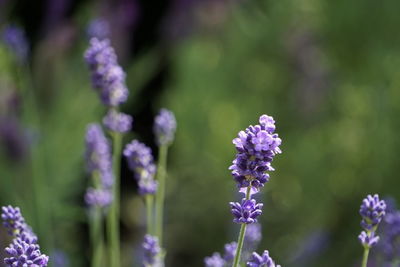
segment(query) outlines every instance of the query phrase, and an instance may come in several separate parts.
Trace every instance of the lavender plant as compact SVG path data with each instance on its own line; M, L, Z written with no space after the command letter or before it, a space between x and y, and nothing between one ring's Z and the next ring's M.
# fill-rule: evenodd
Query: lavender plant
M364 229L358 237L360 241L364 248L364 251L362 263L362 267L367 267L368 257L370 248L376 245L379 240L379 236L376 235L376 231L380 222L381 222L384 216L385 216L386 204L384 200L380 200L378 195L376 193L374 196L368 195L363 201L360 208L360 215L362 216L361 227Z
M231 210L234 217L234 222L241 224L236 251L232 266L235 267L239 266L247 225L257 222L257 218L262 212L262 204L251 198L252 195L258 193L260 190L269 179L268 171L274 170L271 164L274 156L281 153L279 146L281 145L281 140L275 132L275 122L273 118L263 114L259 119L260 125L250 126L244 131L240 131L237 138L233 139L237 153L232 165L229 169L232 171L232 175L238 186L240 192L245 194L245 198L242 199L241 203L237 202L230 202Z
M8 257L4 258L4 262L6 266L15 267L44 267L48 265L49 257L41 253L37 238L25 221L18 207L6 206L2 208L2 212L1 217L9 235L13 237L11 244L4 249Z
M85 54L85 59L91 72L92 84L98 93L103 104L109 108L108 113L103 120L104 125L109 131L113 141L112 152L113 150L112 161L112 165L114 180L112 186L112 201L107 218L107 238L109 241L109 255L111 267L120 267L119 221L120 213L120 158L122 146L122 134L130 130L133 119L131 117L118 111L118 106L126 101L129 93L125 83L125 74L123 70L119 65L117 61L117 57L113 48L112 48L108 39L100 40L94 37L90 41L90 45Z

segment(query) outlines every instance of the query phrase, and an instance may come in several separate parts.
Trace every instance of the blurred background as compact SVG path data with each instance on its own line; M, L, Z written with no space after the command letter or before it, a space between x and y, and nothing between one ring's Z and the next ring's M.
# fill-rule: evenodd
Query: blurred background
M82 57L91 36L110 37L126 74L131 97L121 109L134 117L133 132L125 136L124 143L135 137L152 147L157 158L157 152L152 131L153 117L162 106L171 109L176 115L178 126L176 137L169 154L166 208L166 226L167 266L203 266L203 258L223 249L223 244L237 239L238 225L233 225L228 202L241 199L228 169L236 153L231 140L248 125L257 123L261 114L272 115L277 122L277 131L283 140L283 153L275 158L272 178L258 197L265 204L261 220L263 236L258 252L268 249L275 260L283 266L358 266L363 251L357 239L360 230L358 210L362 199L370 192L399 199L400 99L400 2L396 0L375 1L371 0L304 1L288 0L183 0L147 1L143 0L93 1L64 0L32 1L0 0L0 29L2 33L0 47L0 205L19 205L27 221L39 236L44 251L51 256L54 266L88 266L90 254L86 208L82 197L89 182L84 165L84 137L87 123L100 121L106 110L91 87L89 73ZM138 250L145 231L144 205L137 193L133 177L122 160L122 245L124 266L131 266L140 259ZM0 232L1 248L10 242L3 228ZM34 176L40 180L40 186L31 183Z

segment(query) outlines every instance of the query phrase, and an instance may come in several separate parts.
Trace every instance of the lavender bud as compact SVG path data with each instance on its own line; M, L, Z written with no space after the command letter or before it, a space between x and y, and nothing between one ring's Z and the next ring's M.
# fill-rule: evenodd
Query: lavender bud
M110 45L110 41L108 39L104 40L100 40L96 38L92 38L90 41L90 45L85 54L85 59L90 69L93 87L98 90L101 99L106 106L117 106L126 101L128 96L128 90L125 84L125 74L121 67L117 64L117 57L114 50Z
M113 199L112 194L110 190L102 189L100 189L88 188L86 193L85 196L85 201L87 205L92 206L96 206L104 208L111 204Z
M263 204L261 203L256 203L256 199L251 199L247 200L243 198L241 203L235 202L230 202L231 210L232 214L234 215L234 219L233 221L237 223L242 223L249 224L257 222L257 218L262 212L262 208Z
M170 111L166 109L161 109L159 113L155 118L154 126L153 129L156 137L156 141L160 146L163 145L169 145L172 143L176 129L176 120L174 114Z
M374 196L368 195L363 201L359 212L362 217L361 226L366 231L362 231L358 238L363 246L367 248L371 248L372 246L376 245L380 238L375 233L378 226L382 219L385 215L386 205L384 200L380 200L378 195L376 193Z
M49 257L41 253L39 245L35 244L31 244L24 241L18 237L13 240L13 242L4 250L9 256L4 259L4 263L8 266L12 267L16 267L20 266L22 267L26 266L37 267L45 267L48 263Z
M138 183L139 189L139 194L154 194L157 189L157 183L154 179L156 168L153 157L151 153L151 149L142 143L134 139L131 143L127 144L123 152L124 155L127 159L129 168L134 172L134 176Z
M132 122L133 120L131 116L117 111L113 109L111 109L104 118L103 121L104 126L109 130L115 132L124 133L128 132L131 128Z
M247 187L251 186L250 194L257 193L262 186L269 180L269 176L268 171L274 171L274 169L271 165L274 156L281 153L280 146L282 141L275 132L275 122L273 118L263 114L259 119L260 125L250 126L244 131L240 131L237 138L233 139L237 152L236 157L229 169L231 170L235 181L236 181L241 192L246 193Z
M144 252L143 266L147 267L148 266L154 266L157 261L157 257L160 252L161 252L161 247L160 249L158 238L147 234L144 238L143 246Z
M280 267L280 265L276 265L272 259L269 255L269 252L266 250L265 249L262 255L260 255L255 252L253 253L251 258L250 259L247 263L247 267Z
M205 267L224 267L225 265L225 261L221 256L220 254L216 252L211 257L207 257L204 259Z
M25 229L26 228L26 224L24 218L23 218L19 208L17 207L15 208L9 205L10 206L6 206L2 207L2 212L1 217L3 221L3 225L7 228L8 233L12 236L17 236L22 233Z

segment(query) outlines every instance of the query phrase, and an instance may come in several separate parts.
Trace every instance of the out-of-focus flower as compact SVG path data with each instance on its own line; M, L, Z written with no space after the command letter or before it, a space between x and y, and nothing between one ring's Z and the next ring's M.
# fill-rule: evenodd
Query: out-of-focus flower
M227 244L224 246L224 253L223 257L226 262L231 264L235 256L237 247L237 243L236 242L232 242Z
M158 253L159 254L161 251L161 247L160 249L158 238L147 234L144 238L143 247L144 251L143 266L146 267L152 266L156 266Z
M124 155L127 159L129 168L134 172L134 176L138 183L139 191L140 194L154 194L157 189L157 183L154 179L156 168L152 154L150 148L136 140L133 140L131 143L127 144L123 152Z
M262 255L260 255L255 252L252 255L251 259L247 262L247 266L250 267L280 267L280 265L276 265L275 263L269 255L269 252L266 250L265 249Z
M108 39L100 40L96 38L92 38L90 41L90 46L86 51L84 56L91 72L92 83L94 88L97 89L103 103L108 106L117 106L126 101L129 93L125 83L125 74L122 68L117 64L117 57L113 48L112 48Z
M87 205L92 206L96 206L104 208L105 207L111 204L111 203L113 199L111 191L107 189L102 189L88 188L85 195L85 201Z
M204 258L205 267L224 267L225 263L225 261L218 252L215 252L212 256Z
M176 120L174 114L170 111L166 109L161 109L159 113L155 118L154 125L153 129L156 137L156 141L160 146L164 145L168 145L172 143L176 129Z
M131 116L117 111L111 108L105 117L104 116L103 123L108 130L116 132L123 133L128 132L131 128L132 122L133 120Z
M87 28L87 34L89 38L96 38L100 40L106 39L110 37L110 27L109 22L105 19L101 18L97 18L92 20L91 20Z
M29 51L29 47L27 39L25 35L25 32L20 28L14 25L8 25L4 28L3 33L3 38L2 38L4 42L11 51L12 51L19 61L23 62L27 59Z
M244 131L240 131L237 138L233 139L237 152L236 157L229 169L232 171L232 174L240 189L240 192L246 193L247 187L251 186L251 194L257 193L262 186L270 179L267 171L272 171L274 170L271 163L275 155L281 153L280 146L282 141L275 132L275 122L273 118L263 114L259 119L260 125L250 126Z

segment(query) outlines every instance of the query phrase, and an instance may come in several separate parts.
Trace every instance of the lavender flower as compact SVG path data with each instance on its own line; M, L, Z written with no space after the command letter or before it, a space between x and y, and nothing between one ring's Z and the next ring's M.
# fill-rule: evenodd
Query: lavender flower
M229 243L224 246L224 250L225 252L223 257L224 259L227 263L231 263L233 260L235 256L237 247L237 243L236 242L233 242Z
M89 37L90 38L99 38L97 39L102 40L110 37L110 26L107 20L100 18L95 18L97 19L93 19L89 24L87 30L87 34Z
M113 109L111 109L103 119L103 123L108 130L116 132L123 133L128 132L131 128L132 122L133 120L131 116L117 111Z
M110 45L110 41L108 39L104 40L100 40L96 38L92 38L90 42L90 46L85 53L85 59L91 72L92 83L94 88L97 89L104 104L108 106L117 106L127 100L128 94L128 90L125 84L125 74L121 67L117 64L117 57L114 50Z
M6 26L3 32L3 41L21 62L25 61L28 55L29 49L27 40L24 31L20 28L16 26L12 25L7 25L9 26Z
M255 252L253 253L251 258L247 263L247 267L280 267L280 265L276 265L272 259L269 255L269 252L266 250L265 249L262 255L260 255Z
M220 254L216 252L211 257L207 257L204 259L205 267L224 267L225 265L225 261L221 256Z
M92 173L95 172L99 173L103 183L103 187L111 187L113 179L112 170L111 155L109 143L104 134L101 128L98 124L90 124L87 129L86 137L85 141L86 143L86 150L85 154L86 158L86 162L88 171Z
M248 225L246 229L245 238L245 242L248 243L257 243L261 240L262 236L261 229L261 225L257 223L253 223L255 224Z
M400 212L394 209L386 214L381 228L382 230L382 239L378 248L383 254L386 261L392 261L399 257L400 245Z
M88 188L86 193L85 196L85 201L87 205L92 206L96 206L104 208L105 207L111 204L113 197L111 191L111 190L104 189L100 189Z
M127 159L129 168L134 172L134 176L138 183L139 193L143 195L146 194L154 194L157 189L157 183L154 179L156 168L153 157L151 153L151 149L142 143L134 139L131 143L127 144L123 152L124 155Z
M10 256L4 259L4 263L8 266L13 267L42 267L47 266L49 258L45 255L41 253L39 245L25 242L21 238L17 237L13 241L4 251Z
M250 194L257 193L262 186L270 179L267 171L272 171L275 169L270 165L275 155L281 153L280 147L281 140L275 132L275 122L273 118L263 114L259 119L260 125L250 126L244 131L240 131L237 138L233 139L237 152L236 157L229 169L231 170L235 181L237 182L241 192L246 193L247 187L251 186Z
M373 196L369 195L364 199L360 208L360 214L362 217L361 226L366 231L362 231L358 238L362 244L365 248L369 248L375 245L379 240L379 236L375 235L376 230L383 217L385 216L386 205L384 200L380 200L378 195L376 194Z
M257 220L256 218L262 213L262 208L263 204L261 203L256 203L256 199L242 199L242 203L234 202L230 202L231 207L231 211L234 216L235 217L233 221L237 223L241 223L250 224L258 221Z
M12 236L17 236L24 232L26 228L26 224L24 219L18 207L15 208L9 205L10 206L6 206L2 207L2 212L1 217L3 221L3 225L7 228L8 233Z
M155 118L154 126L153 129L156 136L156 140L159 146L160 145L168 145L172 143L176 129L176 120L174 114L170 111L166 109L161 109L159 113Z
M144 252L144 257L143 262L145 267L152 266L154 266L157 262L157 256L161 251L161 249L159 245L158 238L147 234L144 238L143 246Z

